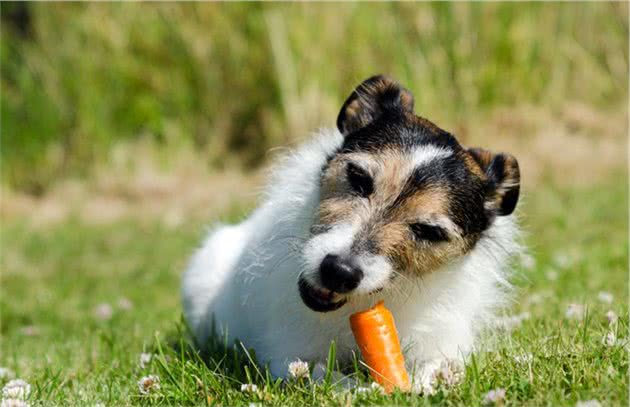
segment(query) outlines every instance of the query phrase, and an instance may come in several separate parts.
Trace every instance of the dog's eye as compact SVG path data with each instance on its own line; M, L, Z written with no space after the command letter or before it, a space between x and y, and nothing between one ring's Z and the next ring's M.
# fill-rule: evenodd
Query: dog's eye
M409 225L416 239L425 241L436 242L445 242L450 240L448 234L445 229L441 227L433 225L422 223L416 223Z
M348 180L353 191L363 197L367 197L372 194L374 187L373 181L369 174L365 170L358 166L350 162L347 167L347 174Z

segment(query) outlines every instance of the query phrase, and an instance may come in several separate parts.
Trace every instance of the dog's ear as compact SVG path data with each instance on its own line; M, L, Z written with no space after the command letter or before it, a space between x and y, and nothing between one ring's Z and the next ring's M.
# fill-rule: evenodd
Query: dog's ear
M413 113L414 100L413 95L406 89L402 87L395 81L383 75L377 75L366 80L359 85L346 100L342 107L337 119L337 127L344 136L366 126L386 112L409 113Z
M468 152L480 167L482 171L487 177L488 186L486 200L486 208L492 211L497 215L501 216L510 215L514 210L518 202L520 191L520 172L518 162L514 156L504 153L495 153L479 148L469 148Z

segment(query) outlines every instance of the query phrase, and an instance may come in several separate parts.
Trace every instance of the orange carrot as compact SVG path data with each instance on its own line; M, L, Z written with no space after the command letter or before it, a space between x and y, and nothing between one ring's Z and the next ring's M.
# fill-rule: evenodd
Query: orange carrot
M350 318L351 327L362 356L369 368L373 378L382 385L387 393L391 393L396 387L407 392L410 388L409 377L404 365L404 359L401 351L400 344L394 322L393 315L384 305L382 300L373 307L367 310L353 314Z

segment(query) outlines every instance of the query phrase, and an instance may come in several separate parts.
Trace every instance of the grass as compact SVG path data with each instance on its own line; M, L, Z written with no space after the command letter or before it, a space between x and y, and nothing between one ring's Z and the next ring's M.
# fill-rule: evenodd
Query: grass
M383 404L420 405L479 405L490 389L505 388L508 404L539 405L575 405L578 400L598 399L604 405L628 405L627 305L628 227L628 191L620 176L605 184L581 188L539 187L525 198L522 213L536 265L529 269L520 268L514 281L517 288L514 304L508 314L530 313L530 317L508 334L503 334L468 360L465 379L458 387L441 389L435 396L425 397L397 394L388 397L375 393L342 392L330 383L318 384L274 381L242 351L216 342L210 355L200 355L192 350L181 317L178 287L180 275L191 252L205 232L203 222L191 221L171 229L157 222L122 221L94 227L76 220L43 227L31 225L27 219L4 219L2 228L1 341L0 366L9 368L32 385L31 402L47 405L86 405L101 403L108 405L172 405L183 404L240 405L255 403L274 405L334 405ZM620 316L616 331L620 344L608 348L601 341L610 329L604 313L610 308ZM148 373L160 376L161 389L146 397L138 392L137 381ZM581 321L564 318L569 303L587 304L587 317ZM110 304L114 312L110 319L99 319L94 308L103 303ZM608 291L615 296L611 306L598 301L598 291ZM146 368L139 367L139 355L144 351L155 355ZM250 394L240 390L241 383L256 383L259 390ZM120 298L130 300L134 308L119 305ZM517 356L532 354L531 361L519 362ZM229 219L239 218L243 210L230 214Z
M32 384L31 404L53 405L304 404L315 405L390 404L415 405L479 405L489 390L504 388L508 404L543 405L574 405L580 400L597 399L605 405L628 405L628 226L626 174L615 173L623 162L620 132L627 131L628 72L628 3L372 3L368 4L248 3L83 3L79 4L7 3L0 4L0 129L1 248L0 299L0 364ZM273 381L251 353L217 339L209 354L199 355L191 346L181 317L179 279L188 257L204 235L209 212L234 221L251 209L251 181L238 182L271 156L269 148L294 144L316 127L332 125L341 104L354 85L378 71L394 75L415 93L417 112L452 129L464 144L493 146L516 154L523 169L523 187L530 190L521 207L535 266L520 269L515 278L516 296L508 315L530 315L512 331L499 335L467 360L465 381L453 388L443 388L430 397L340 391L331 380L322 383ZM161 390L142 396L137 381L150 373L160 377ZM564 317L568 304L587 304L587 317L580 321ZM602 339L613 327L620 343L605 347ZM614 303L606 305L597 299L599 290L613 293ZM610 308L619 315L619 323L611 328L604 315ZM146 367L139 366L141 352L155 355ZM241 392L242 383L255 383L259 391ZM350 368L362 382L366 372Z
M94 165L115 159L113 151L120 142L149 140L170 154L179 149L193 149L208 167L255 167L264 160L267 149L298 141L306 132L333 121L344 99L361 80L381 71L397 78L415 93L417 111L440 123L468 123L494 107L528 103L549 111L560 111L569 101L604 109L626 103L628 83L628 7L626 2L540 3L436 3L307 4L219 3L101 3L95 4L3 3L0 43L0 94L2 145L0 152L1 182L14 188L42 195L60 176L89 176ZM16 17L21 9L28 11L29 25Z

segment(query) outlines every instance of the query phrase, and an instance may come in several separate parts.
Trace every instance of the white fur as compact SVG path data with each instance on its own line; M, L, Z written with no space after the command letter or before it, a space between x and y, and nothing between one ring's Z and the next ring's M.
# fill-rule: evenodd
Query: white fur
M310 283L319 283L319 277L317 271L324 257L329 254L340 255L347 254L350 250L356 233L358 229L358 223L344 224L334 226L330 231L316 235L306 243L303 251L304 265L303 275Z
M437 147L433 145L423 145L414 150L412 154L412 162L414 167L417 167L429 164L431 161L450 156L452 152L443 148Z
M504 304L509 287L506 264L510 255L518 251L518 229L512 216L498 218L469 254L445 268L420 278L401 277L395 286L373 295L352 297L344 306L334 312L318 313L306 307L300 299L297 283L301 272L310 279L316 278L313 271L327 253L348 250L354 233L354 225L339 226L326 233L319 244L306 243L310 236L309 231L319 200L319 177L326 158L342 143L342 136L337 130L324 130L316 139L285 159L275 172L264 203L245 221L235 226L217 226L194 256L184 276L182 289L185 317L199 344L203 346L208 337L214 320L217 334L243 342L246 347L255 349L259 362L268 363L273 376L285 377L288 363L299 358L314 364L325 360L331 341L335 341L339 358L349 358L356 348L348 322L350 314L366 308L382 298L394 315L408 364L416 367L417 381L424 383L442 359L458 359L470 352L478 333L489 324L495 310ZM361 258L364 267L383 269L389 266L383 258ZM383 274L371 273L373 280L362 282L365 292L378 286ZM434 158L443 152L423 150L417 154L419 162Z
M368 254L362 254L356 258L358 267L363 271L364 275L359 285L354 291L358 294L368 294L378 289L383 288L390 278L392 273L392 267L389 261L384 256Z

